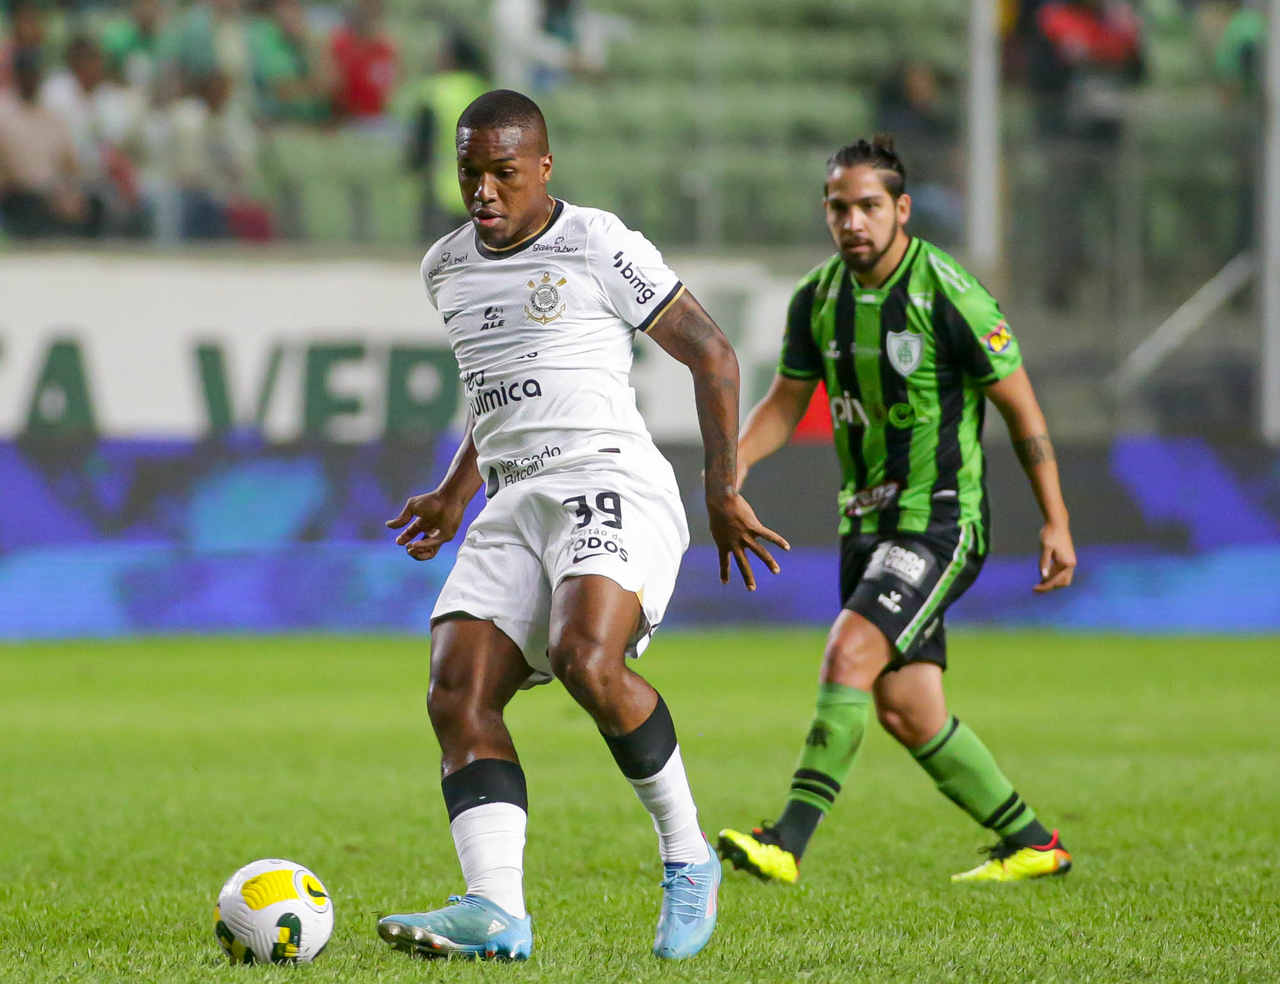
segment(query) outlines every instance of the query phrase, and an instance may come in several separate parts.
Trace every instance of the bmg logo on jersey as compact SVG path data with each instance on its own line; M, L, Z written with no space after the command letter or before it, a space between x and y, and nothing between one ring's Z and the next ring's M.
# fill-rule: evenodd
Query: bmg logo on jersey
M644 305L652 301L655 295L655 288L649 284L638 270L633 267L630 261L626 259L625 254L620 250L613 255L613 267L619 271L619 275L635 290L637 303Z

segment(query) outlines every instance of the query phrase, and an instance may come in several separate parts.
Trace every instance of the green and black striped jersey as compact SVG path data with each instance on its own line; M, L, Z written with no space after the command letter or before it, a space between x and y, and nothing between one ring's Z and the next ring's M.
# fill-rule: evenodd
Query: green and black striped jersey
M915 237L898 267L880 288L860 287L838 254L806 275L791 298L779 374L794 379L824 379L829 397L836 449L844 478L839 497L841 533L941 532L972 523L982 552L986 551L988 516L982 436L985 386L1009 375L1022 364L1018 345L992 296L947 253Z

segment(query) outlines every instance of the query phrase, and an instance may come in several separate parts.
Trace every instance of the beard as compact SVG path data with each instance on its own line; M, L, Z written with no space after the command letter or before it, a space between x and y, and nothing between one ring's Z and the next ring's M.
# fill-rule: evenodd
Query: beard
M876 249L873 241L872 250L860 258L841 252L847 266L857 273L866 273L872 271L896 240L899 228L899 224L895 216L893 225L882 248Z

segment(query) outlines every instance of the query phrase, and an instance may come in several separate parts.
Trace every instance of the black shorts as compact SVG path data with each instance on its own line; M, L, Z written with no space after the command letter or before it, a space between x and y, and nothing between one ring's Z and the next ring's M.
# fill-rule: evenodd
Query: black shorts
M888 668L893 670L912 662L928 662L946 668L945 630L943 620L945 609L962 595L975 580L986 558L976 550L977 536L973 526L961 526L943 535L904 533L882 536L878 534L852 534L841 537L840 588L843 607L873 622L891 642L895 655Z

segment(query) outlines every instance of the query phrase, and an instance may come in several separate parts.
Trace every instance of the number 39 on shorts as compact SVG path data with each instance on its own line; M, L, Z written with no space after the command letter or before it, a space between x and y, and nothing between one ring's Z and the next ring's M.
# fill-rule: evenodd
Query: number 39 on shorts
M563 500L562 504L573 511L577 518L576 528L584 528L594 523L596 512L608 517L600 520L601 525L615 529L622 530L621 502L618 493L611 491L600 491L594 495L593 505L588 503L590 493L570 497Z

